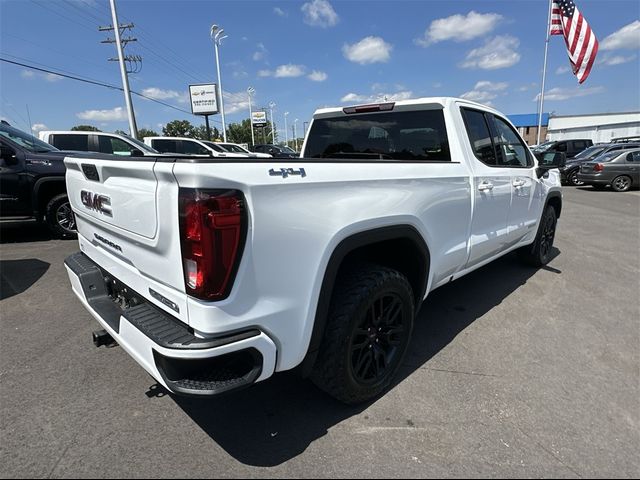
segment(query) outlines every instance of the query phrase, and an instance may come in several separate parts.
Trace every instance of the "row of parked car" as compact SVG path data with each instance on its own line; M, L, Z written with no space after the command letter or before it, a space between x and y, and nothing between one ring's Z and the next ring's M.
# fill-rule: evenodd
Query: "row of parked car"
M183 155L202 157L292 158L299 155L287 146L263 144L254 145L251 151L239 144L226 142L214 142L184 137L176 137L156 136L144 137L143 141L122 134L103 132L62 131L40 131L39 139L61 150L70 151L94 152L127 156L156 156L160 154Z
M562 184L575 186L589 185L597 189L604 189L609 186L615 191L622 192L638 186L640 182L640 138L634 137L615 139L610 143L593 144L590 139L576 139L546 142L533 148L534 153L563 152L567 156L566 165L560 169Z

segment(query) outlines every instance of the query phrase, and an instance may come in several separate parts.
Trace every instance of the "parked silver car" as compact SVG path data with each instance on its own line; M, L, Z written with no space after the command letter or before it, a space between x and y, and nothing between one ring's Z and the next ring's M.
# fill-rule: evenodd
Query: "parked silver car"
M611 151L603 154L588 162L583 163L577 176L579 181L587 185L591 185L597 189L603 189L609 186L615 191L621 192L626 191L633 187L637 187L640 183L640 148L622 151Z

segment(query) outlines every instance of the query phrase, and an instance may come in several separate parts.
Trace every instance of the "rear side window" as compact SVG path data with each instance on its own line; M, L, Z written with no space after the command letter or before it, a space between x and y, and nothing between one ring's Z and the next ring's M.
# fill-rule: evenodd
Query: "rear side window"
M451 161L443 110L423 110L421 111L402 111L381 113L351 114L339 117L315 119L308 136L305 156L313 158L333 158L423 161Z
M467 131L473 152L478 159L487 165L492 166L497 166L497 161L488 125L484 113L480 111L466 109L462 109Z
M173 140L158 139L154 139L152 142L152 147L156 150L162 153L182 153L178 151L177 141Z
M579 152L587 148L587 142L583 141L574 141L573 143L573 147L574 151Z
M627 161L631 162L640 163L640 151L635 151L628 154L627 155Z
M89 134L53 134L50 143L60 150L64 150L89 151Z

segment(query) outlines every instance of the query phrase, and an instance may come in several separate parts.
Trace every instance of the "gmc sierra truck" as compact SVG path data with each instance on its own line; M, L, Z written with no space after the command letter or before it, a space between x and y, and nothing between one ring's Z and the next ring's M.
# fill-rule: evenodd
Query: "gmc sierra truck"
M532 265L541 266L549 262L562 200L558 168L563 162L562 154L552 152L537 160L505 116L490 108L457 98L427 98L316 111L299 159L150 158L66 159L68 193L77 222L80 251L65 262L74 293L104 329L94 333L94 343L116 342L165 388L176 394L210 396L251 385L282 371L296 368L329 394L346 403L364 402L386 391L409 345L415 315L428 293L516 249Z

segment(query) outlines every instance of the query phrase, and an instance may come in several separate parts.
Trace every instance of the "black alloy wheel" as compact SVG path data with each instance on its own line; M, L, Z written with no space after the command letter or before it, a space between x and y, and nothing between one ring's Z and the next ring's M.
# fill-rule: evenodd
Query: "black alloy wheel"
M384 294L374 300L363 316L360 323L356 328L351 339L351 359L350 363L354 379L364 385L377 383L386 375L389 369L393 364L403 340L404 327L403 322L403 302L397 294Z

